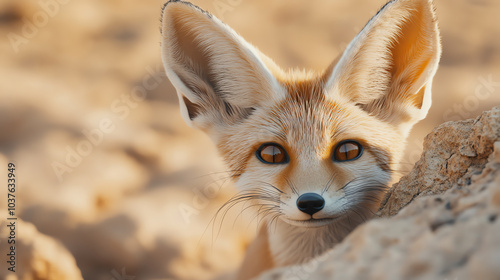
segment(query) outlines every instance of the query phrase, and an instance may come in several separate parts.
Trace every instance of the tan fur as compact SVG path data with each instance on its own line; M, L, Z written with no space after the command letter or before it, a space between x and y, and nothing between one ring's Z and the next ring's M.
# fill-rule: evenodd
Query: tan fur
M268 227L264 224L260 229L258 234L256 238L247 249L247 253L244 260L240 271L239 271L236 279L240 280L251 279L257 276L263 271L273 268L274 264L270 251L268 233Z
M373 17L340 57L322 74L300 71L283 71L274 62L247 43L231 29L214 17L187 2L171 1L165 5L162 18L162 57L168 77L177 89L182 113L187 123L206 132L212 137L241 191L240 201L250 201L265 222L256 240L250 247L238 279L248 279L269 268L305 262L331 248L376 211L386 190L397 177L394 173L403 154L406 138L412 126L426 115L430 105L432 80L437 68L441 50L437 26L431 0L393 0ZM258 160L255 153L263 143L277 143L285 149L290 159L289 163L269 165ZM360 158L347 162L332 161L334 148L343 140L357 141L364 149ZM324 209L312 215L300 211L296 205L297 198L304 193L319 193L325 201Z

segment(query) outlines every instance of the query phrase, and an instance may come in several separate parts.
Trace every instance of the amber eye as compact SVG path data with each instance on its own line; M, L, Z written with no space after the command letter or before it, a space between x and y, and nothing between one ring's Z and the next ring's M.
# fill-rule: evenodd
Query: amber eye
M333 157L335 161L345 161L354 160L360 157L362 153L363 149L361 145L357 142L350 140L346 140L348 141L343 141L338 144L335 148Z
M277 144L273 143L266 143L259 147L260 148L256 151L256 155L259 160L265 163L272 164L280 164L287 163L289 160L288 156L284 148Z

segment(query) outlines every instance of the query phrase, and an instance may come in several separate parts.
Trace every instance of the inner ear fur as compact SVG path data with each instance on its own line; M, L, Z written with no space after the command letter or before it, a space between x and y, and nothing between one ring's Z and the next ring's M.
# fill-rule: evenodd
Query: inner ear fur
M347 99L372 114L398 125L412 124L424 117L429 109L431 100L431 85L433 77L437 68L441 52L440 38L432 0L395 0L388 3L370 20L364 28L349 45L341 57L325 73L328 91L332 95L340 96Z
M212 126L225 125L240 121L250 115L254 109L263 103L279 99L281 92L279 84L263 62L263 57L269 65L268 59L252 46L245 41L235 32L216 18L192 4L180 1L170 1L165 6L162 17L162 56L166 72L177 91L184 115L187 122L195 126Z

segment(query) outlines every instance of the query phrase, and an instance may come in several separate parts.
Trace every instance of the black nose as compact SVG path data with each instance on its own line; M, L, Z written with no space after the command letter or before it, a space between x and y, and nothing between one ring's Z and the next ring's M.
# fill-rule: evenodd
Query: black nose
M314 193L305 193L300 196L297 200L297 206L299 210L310 215L312 215L317 212L324 208L325 202L322 196L318 194Z

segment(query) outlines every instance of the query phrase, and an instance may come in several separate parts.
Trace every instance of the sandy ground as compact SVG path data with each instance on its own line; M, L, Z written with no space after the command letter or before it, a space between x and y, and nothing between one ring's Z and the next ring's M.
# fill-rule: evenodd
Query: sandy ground
M241 259L242 253L255 231L247 218L228 217L219 235L219 220L212 229L210 221L215 212L234 191L222 173L224 169L208 137L187 127L181 119L174 90L161 72L159 18L162 1L154 0L133 1L129 0L43 0L37 1L1 0L0 5L0 155L1 178L5 178L8 161L16 163L18 178L18 216L36 226L39 231L60 241L74 256L85 279L114 279L114 272L123 270L139 279L205 279L234 270ZM440 67L434 82L433 105L427 118L416 126L409 139L409 144L404 161L407 170L420 156L422 138L434 127L446 121L470 118L500 103L500 0L436 0L444 49ZM220 0L193 2L219 17L284 68L305 68L321 71L334 59L385 1L337 0L293 0L267 1ZM5 209L6 189L1 188L1 210ZM130 95L140 93L146 97L141 101L132 100Z

